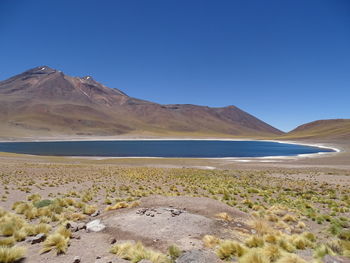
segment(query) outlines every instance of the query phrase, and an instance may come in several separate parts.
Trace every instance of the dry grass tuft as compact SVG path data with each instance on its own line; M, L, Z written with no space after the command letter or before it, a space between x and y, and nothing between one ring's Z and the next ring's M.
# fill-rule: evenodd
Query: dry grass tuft
M87 215L91 215L97 211L97 207L94 205L85 205L83 209L83 213Z
M58 254L66 253L69 243L69 238L66 237L58 233L54 233L54 234L49 235L43 244L43 248L41 251L41 253L45 253L55 249L58 256Z
M256 247L260 247L264 246L264 240L261 236L253 235L249 237L245 240L245 245L248 247L252 248Z
M139 242L135 244L130 242L126 242L128 243L118 244L114 245L110 250L111 253L115 254L120 258L132 261L133 262L138 262L144 259L149 260L154 263L170 263L170 261L167 257L166 255L154 251L146 248Z
M118 209L127 208L129 207L128 203L124 202L120 202L116 203L117 204L111 206L107 206L105 209L105 211L117 210Z
M220 243L218 248L216 251L217 256L221 259L229 259L233 257L240 257L244 255L247 251L247 248L245 247L241 244L235 241L227 240L224 241Z
M41 233L48 234L51 230L52 229L51 225L44 223L39 223L39 224L35 226L35 233L37 234Z
M10 263L15 262L24 257L25 253L26 253L26 249L22 247L6 247L0 246L0 262L3 263Z
M264 255L268 258L270 262L274 262L282 256L282 252L280 248L276 245L268 245L264 247L263 250Z
M3 247L12 247L16 242L15 238L13 237L6 237L8 238L4 238L0 239L0 246Z
M253 248L255 249L250 249L245 255L240 258L238 262L241 263L270 263L269 259L268 258L263 252L260 248Z
M212 235L205 235L202 240L204 244L205 247L212 248L216 246L220 243L220 239Z
M225 212L220 213L216 214L216 217L226 221L231 221L233 220L231 216L227 213Z
M256 219L250 222L251 227L255 229L259 235L264 235L269 233L273 233L274 231L273 229L268 222L262 219Z
M285 255L275 262L278 263L307 263L307 262L296 255L294 254L287 254Z

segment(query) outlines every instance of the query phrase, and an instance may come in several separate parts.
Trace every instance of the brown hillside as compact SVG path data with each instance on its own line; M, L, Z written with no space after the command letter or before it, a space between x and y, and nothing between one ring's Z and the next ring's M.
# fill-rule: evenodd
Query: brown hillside
M291 138L316 138L339 139L350 139L350 119L331 119L329 120L320 120L304 124L300 126L288 133L282 137Z
M127 134L150 135L204 135L253 136L272 136L281 135L282 132L234 106L215 108L187 104L163 105L130 97L118 89L109 88L96 81L91 76L81 77L70 77L57 70L45 66L41 66L22 73L0 83L0 136L5 137L40 136L71 135L114 135Z

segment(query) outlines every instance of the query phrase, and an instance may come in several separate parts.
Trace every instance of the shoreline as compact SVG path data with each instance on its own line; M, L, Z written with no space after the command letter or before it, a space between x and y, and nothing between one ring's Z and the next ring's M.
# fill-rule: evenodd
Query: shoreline
M47 139L19 140L0 140L0 143L23 142L80 142L87 141L85 142L94 141L257 141L272 142L284 144L300 145L332 150L334 152L323 152L309 153L287 156L289 155L275 156L247 157L173 157L175 159L189 159L212 160L224 160L242 162L279 162L276 160L292 160L304 158L314 158L322 156L334 156L334 155L344 151L334 145L326 145L318 143L310 143L291 141L272 140L245 138L179 138L177 137L161 138L102 138L102 139L96 137L92 138L80 138L51 139L53 140ZM53 156L47 155L51 157L57 157L70 158L99 160L114 159L172 159L172 157L161 157L146 156L140 157L136 156L122 157L117 157L109 156L111 157L99 156ZM47 156L45 155L21 154L19 155L24 155L36 157L41 156ZM11 152L2 152L6 154Z

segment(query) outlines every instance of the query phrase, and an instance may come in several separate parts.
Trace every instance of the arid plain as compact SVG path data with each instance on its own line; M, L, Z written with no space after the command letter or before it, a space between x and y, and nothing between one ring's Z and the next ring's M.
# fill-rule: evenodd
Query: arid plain
M24 257L25 262L117 262L139 262L144 259L153 262L191 262L191 258L201 259L205 262L219 262L227 260L234 262L347 262L350 254L349 221L350 168L349 153L350 143L346 140L303 140L298 142L338 148L340 152L299 157L275 158L181 159L163 158L106 158L48 157L1 153L1 211L0 230L2 235L1 244L10 246L15 259ZM46 236L41 240L37 240L41 236Z

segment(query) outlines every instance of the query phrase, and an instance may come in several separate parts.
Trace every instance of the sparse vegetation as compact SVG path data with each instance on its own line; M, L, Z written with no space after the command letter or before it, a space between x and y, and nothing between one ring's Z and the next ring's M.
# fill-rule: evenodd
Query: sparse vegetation
M271 173L280 173L286 176L301 173L320 173L324 171L317 170L293 169L259 170L211 170L147 168L137 167L133 168L91 165L44 164L30 163L15 167L10 164L1 168L0 181L6 193L5 209L0 208L0 236L1 255L18 254L11 259L25 256L18 243L31 236L41 233L47 234L47 238L42 244L42 252L55 251L56 254L65 253L71 240L71 233L65 226L68 221L78 221L88 219L96 210L105 211L133 208L140 205L139 199L151 195L176 196L181 195L212 198L249 214L251 219L245 227L245 233L235 232L236 236L232 239L206 235L202 239L204 246L214 251L221 259L228 260L235 258L240 262L276 262L280 263L305 262L294 253L301 250L312 250L314 260L321 260L326 254L350 257L349 217L350 191L346 186L303 180L272 177ZM135 262L146 259L156 262L169 262L180 255L181 250L174 245L161 253L145 247L140 243L121 243L113 246L110 251L118 256ZM226 212L216 214L215 220L227 226L228 233L236 231L235 217ZM11 191L16 191L26 195L23 199L11 204ZM41 189L49 189L50 194L45 195ZM336 173L332 169L326 173Z

